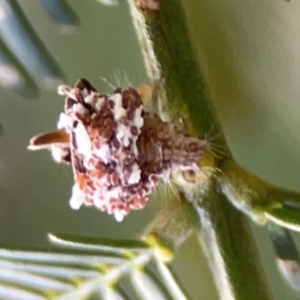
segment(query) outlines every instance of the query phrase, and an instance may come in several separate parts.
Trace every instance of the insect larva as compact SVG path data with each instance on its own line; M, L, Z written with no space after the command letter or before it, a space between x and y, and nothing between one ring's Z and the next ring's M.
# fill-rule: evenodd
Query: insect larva
M144 111L143 102L138 92L133 88L124 89L118 88L110 95L100 95L86 79L79 79L73 87L63 85L58 88L59 94L66 96L64 112L60 114L58 125L58 131L50 133L40 134L31 139L29 146L29 150L50 149L56 161L72 164L75 182L72 191L70 204L73 209L79 209L82 205L93 206L114 215L117 221L121 221L132 209L142 209L145 205L152 190L161 178L168 179L175 170L199 170L198 164L207 145L207 141L190 136L180 131L171 123L163 122L157 114Z

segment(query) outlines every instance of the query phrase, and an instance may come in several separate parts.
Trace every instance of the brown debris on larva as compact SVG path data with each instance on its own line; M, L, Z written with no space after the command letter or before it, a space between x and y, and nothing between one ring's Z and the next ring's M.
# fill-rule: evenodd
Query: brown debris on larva
M87 80L81 79L72 87L63 85L58 88L59 94L66 96L64 112L60 114L57 131L38 135L31 139L28 147L30 150L49 149L57 162L69 163L73 166L74 182L70 204L73 209L79 209L82 205L93 206L114 215L119 222L132 210L142 209L145 205L152 190L157 184L160 179L168 179L174 171L183 170L199 171L199 162L207 145L207 141L186 135L178 130L174 124L163 122L159 116L151 112L145 112L141 98L137 90L133 88L124 89L118 88L110 95L100 95Z

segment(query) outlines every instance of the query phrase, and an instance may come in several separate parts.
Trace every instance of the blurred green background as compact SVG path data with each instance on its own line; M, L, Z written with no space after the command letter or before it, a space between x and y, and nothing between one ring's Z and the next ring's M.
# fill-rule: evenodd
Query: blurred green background
M197 48L197 53L219 117L224 127L226 136L237 161L265 179L282 186L299 190L300 159L298 134L300 125L300 5L299 1L287 2L280 0L191 0L184 1L192 36ZM166 205L166 200L155 201L154 197L143 211L131 213L122 223L116 223L112 217L90 208L72 211L68 204L73 179L70 168L54 163L49 153L45 151L33 153L26 150L29 139L37 133L55 129L58 116L63 108L63 98L57 95L56 90L47 90L42 87L39 99L24 99L11 90L1 88L0 119L5 133L0 138L0 243L4 245L48 247L46 232L59 232L115 238L137 237L144 227L153 217L158 209ZM132 25L126 2L121 0L119 7L105 7L95 1L69 0L70 4L79 16L81 24L73 35L63 35L58 24L52 22L37 0L19 2L39 35L64 70L69 84L73 84L77 78L85 77L102 92L110 92L111 88L100 78L102 77L117 85L116 76L126 84L128 79L134 87L147 81L140 52ZM204 255L198 247L194 236L181 249L174 264L178 274L195 299L217 299ZM264 228L253 227L264 265L276 299L300 299L300 295L292 291L281 278L276 268L273 251L268 234Z

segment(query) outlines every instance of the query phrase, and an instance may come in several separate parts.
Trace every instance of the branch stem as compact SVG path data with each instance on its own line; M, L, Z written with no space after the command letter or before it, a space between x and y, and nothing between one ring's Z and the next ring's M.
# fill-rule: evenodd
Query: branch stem
M215 159L213 166L217 167L223 162L232 158L213 107L208 95L206 86L194 54L181 4L179 0L147 0L128 0L133 20L144 57L146 69L151 80L160 82L161 88L159 92L161 99L166 102L163 108L170 114L175 111L184 117L188 121L191 134L200 137L207 133L219 136L216 143L223 151L222 156ZM204 182L191 184L179 184L184 196L193 206L199 218L198 222L202 227L199 233L208 257L217 288L221 299L236 300L259 299L263 300L272 299L271 293L261 264L259 255L250 228L244 216L232 206L226 198L218 192L214 180L214 176L207 176ZM156 235L163 235L158 225ZM174 241L174 234L171 241L176 245ZM177 238L182 239L182 233ZM189 219L190 214L184 216Z

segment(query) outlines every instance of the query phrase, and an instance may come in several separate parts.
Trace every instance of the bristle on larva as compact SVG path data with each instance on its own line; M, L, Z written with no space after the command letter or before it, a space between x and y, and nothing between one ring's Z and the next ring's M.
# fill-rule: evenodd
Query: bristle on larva
M98 93L86 79L79 79L73 87L63 85L58 88L59 94L66 96L64 110L60 115L58 123L58 131L39 135L30 140L29 150L50 149L56 161L72 164L74 175L74 184L70 204L73 209L79 209L82 205L93 206L115 216L117 221L121 221L132 210L143 209L151 192L161 178L169 178L172 173L177 170L199 170L198 164L207 145L206 140L188 136L181 132L171 123L163 122L158 115L144 111L143 103L139 94L134 88L123 89L117 88L112 95L103 95Z

